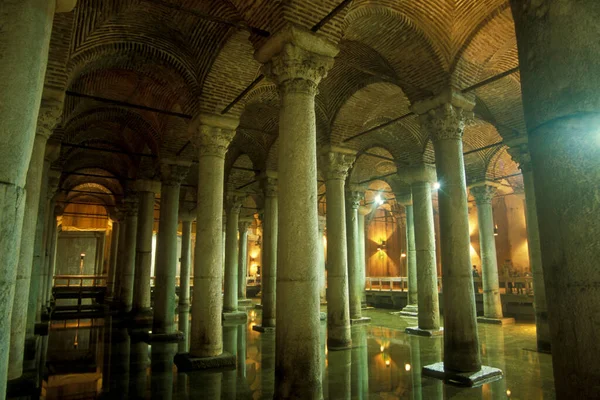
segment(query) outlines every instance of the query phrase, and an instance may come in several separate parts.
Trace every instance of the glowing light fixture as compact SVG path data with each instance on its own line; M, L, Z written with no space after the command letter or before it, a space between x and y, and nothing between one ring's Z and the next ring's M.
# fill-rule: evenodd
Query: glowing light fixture
M384 347L382 344L380 347L380 352L384 353L382 352L384 352Z
M386 367L389 367L391 363L389 359L388 359L384 361L386 362L385 363Z
M508 397L512 396L511 395L511 392L508 388L506 391L507 398Z
M436 190L440 189L440 184L439 182L435 182L433 185L434 190Z
M403 250L401 253L401 258L405 258L407 256L405 252Z
M498 236L498 226L496 225L494 225L494 236Z
M385 202L384 201L381 197L381 195L377 194L374 200L374 201L376 205L381 205Z
M407 371L407 372L411 370L411 365L408 363L406 363L405 366L405 371Z

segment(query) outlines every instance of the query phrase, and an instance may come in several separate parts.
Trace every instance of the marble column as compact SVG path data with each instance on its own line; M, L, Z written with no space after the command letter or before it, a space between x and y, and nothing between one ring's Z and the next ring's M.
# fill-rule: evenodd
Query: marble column
M180 218L182 221L182 234L181 253L180 272L179 309L178 307L179 317L178 321L179 327L179 331L183 333L184 339L179 343L178 350L181 354L189 351L189 342L190 322L189 318L190 306L190 273L191 269L192 223L196 216L189 213L180 213Z
M152 332L152 340L162 340L177 339L177 333L175 327L176 291L176 277L178 260L177 251L178 244L177 237L181 184L187 175L191 165L189 161L167 159L161 161L160 167L161 173L161 194L159 223L156 247L155 270L156 282L155 287L154 314Z
M319 255L318 265L320 269L319 279L320 295L320 300L321 304L326 304L326 273L325 252L324 239L326 224L326 217L319 214L318 221L318 230L319 234L318 249L318 257Z
M138 203L136 197L130 196L125 199L124 210L125 216L124 231L122 237L123 240L120 249L121 255L119 259L119 283L118 306L122 312L130 312L132 308L135 270L136 243L137 239L137 225Z
M49 223L55 228L51 230L50 242L47 251L46 264L45 268L47 271L47 280L45 284L45 301L44 303L46 307L50 307L53 297L52 289L53 287L53 282L56 266L56 257L58 237L59 233L62 229L62 225L59 226L55 207L52 207L52 221Z
M345 181L349 170L355 159L355 152L332 147L324 149L321 155L322 167L326 182L326 199L327 205L326 224L328 236L327 251L327 265L328 269L327 280L327 312L328 336L327 343L329 350L345 349L351 347L348 264L346 225L346 216L344 192Z
M278 208L277 173L273 171L266 171L260 178L261 186L263 190L264 196L263 238L262 245L262 265L261 290L262 318L261 325L255 325L252 329L260 332L271 331L275 328L276 320L276 295L277 261L278 225Z
M154 209L155 195L160 193L160 183L156 181L146 180L139 180L135 182L138 199L138 214L137 225L136 248L134 290L132 312L138 317L148 317L151 313L151 285L150 285L152 257L152 241L154 221Z
M480 246L480 255L482 263L482 278L484 310L484 318L479 318L478 322L488 322L497 323L503 320L502 302L500 297L497 258L494 231L494 225L492 207L492 200L497 191L497 185L490 182L482 182L484 183L472 185L469 190L475 200L477 208Z
M358 210L363 194L354 188L347 188L346 193L346 220L347 242L348 277L349 287L349 304L350 318L352 323L368 322L370 318L362 317L362 306L361 302L364 290L364 283L361 287L361 273L358 229Z
M244 218L239 221L239 240L238 263L238 303L246 304L251 303L251 300L246 298L246 293L247 275L248 277L247 268L248 238L248 230L254 220L248 218Z
M413 201L415 247L418 276L417 284L418 288L418 324L416 328L408 327L406 332L427 336L441 333L440 321L435 242L434 220L431 190L432 192L431 182L435 181L435 173L433 166L424 166L419 169L419 176L414 177L411 186Z
M230 193L227 197L226 224L225 263L223 300L223 319L246 319L246 312L238 312L238 266L239 248L238 244L239 214L246 195L239 193Z
M52 295L51 290L51 284L53 276L53 271L51 271L51 258L56 244L57 228L57 223L55 210L56 200L55 196L59 187L61 172L56 169L51 169L48 174L48 180L45 217L45 233L46 239L44 243L40 282L40 295L38 298L38 303L37 308L40 313L40 318L43 309L48 306L48 303Z
M2 49L2 62L0 66L0 129L2 137L0 151L0 314L0 343L4 349L0 354L0 398L5 398L7 374L13 302L17 272L26 195L25 191L26 177L36 134L36 120L40 106L44 81L52 23L56 5L54 1L41 0L3 1L0 19L0 49ZM59 113L62 101L45 103Z
M396 201L404 207L405 211L405 225L406 247L407 276L408 284L407 306L403 308L401 314L416 316L418 315L418 284L417 267L415 247L415 237L414 224L413 205L412 194L409 188L396 196Z
M8 374L8 379L12 380L20 377L23 372L23 362L29 299L29 292L32 275L32 268L36 230L42 185L46 147L47 142L54 128L59 121L61 113L57 112L49 115L42 111L39 118L29 166L27 173L25 189L26 194L24 214L15 285L12 309L10 335L10 352Z
M549 323L548 318L548 310L546 302L546 291L544 283L544 275L540 245L540 239L539 226L537 214L533 172L531 166L531 160L527 144L527 138L524 136L518 139L513 138L509 140L505 139L505 143L511 147L507 150L514 161L518 163L523 175L526 208L525 212L528 240L528 248L530 264L533 280L535 317L536 325L537 349L541 352L551 353L551 340ZM521 143L514 143L518 141Z
M278 85L280 96L278 159L279 177L279 213L277 291L277 326L282 328L276 330L276 371L275 396L282 398L293 396L300 398L322 398L319 340L320 320L318 254L318 231L315 98L318 84L332 65L338 50L331 42L303 28L288 25L273 34L255 54L257 60L265 65L265 74Z
M363 289L361 293L362 294L361 301L361 305L363 309L367 307L366 297L366 293L364 289L366 286L366 278L367 274L366 261L366 247L365 232L366 228L365 223L365 217L372 212L372 208L367 206L360 206L358 210L358 232L359 242L358 246L359 250L359 260L360 274L359 274L361 281L360 285Z
M117 265L120 236L123 225L123 219L124 215L120 212L116 212L112 217L112 229L110 253L110 261L107 279L107 290L105 300L107 304L113 301L116 293L115 290L115 283L117 275Z
M200 114L196 123L200 124L199 129L192 131L192 138L198 150L199 174L198 186L196 232L196 244L194 264L194 295L192 299L192 318L190 352L191 357L205 358L221 356L223 352L222 343L222 278L223 256L222 228L223 205L224 163L225 153L234 135L239 121L235 119L211 114ZM228 359L234 365L236 360Z
M419 115L422 128L431 136L435 152L437 176L441 186L438 195L440 219L440 244L443 276L444 330L444 362L424 367L424 374L442 378L451 378L457 374L472 383L476 383L480 378L500 376L502 371L488 367L482 370L474 300L473 280L471 270L466 181L464 167L462 137L469 110L473 107L473 103L457 92L451 90L443 92L440 96L413 105L413 111Z

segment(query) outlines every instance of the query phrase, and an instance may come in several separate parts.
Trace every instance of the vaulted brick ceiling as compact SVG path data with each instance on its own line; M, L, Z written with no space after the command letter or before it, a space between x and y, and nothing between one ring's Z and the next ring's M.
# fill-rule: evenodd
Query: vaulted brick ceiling
M339 4L342 0L80 0L74 12L55 16L46 87L134 104L179 114L175 116L77 96L67 96L63 121L55 136L65 143L57 166L76 175L63 174L61 187L68 190L86 183L95 183L115 194L122 195L134 178L156 176L156 164L161 157L195 158L194 146L188 144L188 120L200 111L221 113L261 72L261 66L253 59L253 51L266 40L264 31L272 33L289 22L311 28ZM355 134L408 113L412 102L427 98L450 84L461 90L518 66L514 27L507 0L354 0L318 31L341 48L334 67L320 85L316 103L318 144L345 145L361 153L350 179L357 182L381 175L382 170L422 161L434 162L433 148L413 115L353 140L346 140ZM276 87L264 79L226 114L240 118L240 125L226 160L227 185L234 189L252 182L255 171L277 168L278 98ZM466 129L464 140L465 152L501 141L501 132L524 132L519 73L515 73L470 92L476 100L475 119ZM471 181L514 174L517 170L503 146L497 146L465 156L467 176ZM195 185L199 171L191 171L187 184ZM521 185L518 177L503 180L506 185ZM367 153L392 158L394 163ZM249 190L256 191L258 186L249 184ZM102 153L88 148L105 149Z

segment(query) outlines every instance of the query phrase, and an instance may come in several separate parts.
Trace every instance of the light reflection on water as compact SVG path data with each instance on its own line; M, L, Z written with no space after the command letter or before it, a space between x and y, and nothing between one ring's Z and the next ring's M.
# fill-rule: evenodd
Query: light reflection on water
M178 348L177 344L155 343L151 346L140 340L126 327L111 319L85 320L54 323L40 348L48 348L44 359L47 366L43 384L42 398L49 399L71 398L76 399L93 398L174 399L200 398L205 399L260 399L273 397L275 356L274 334L262 334L251 329L251 325L260 320L260 311L253 311L247 324L224 326L223 333L224 350L238 355L237 368L224 371L199 371L179 374L172 361ZM324 399L391 399L395 398L432 399L463 398L467 399L554 398L550 356L523 350L535 346L535 332L530 325L518 325L506 327L479 326L483 363L504 369L505 379L477 388L458 388L434 379L421 377L421 367L442 360L443 338L425 338L404 334L404 327L414 324L415 320L390 315L381 309L367 312L373 319L373 324L352 327L353 348L345 351L330 351L322 345L323 395ZM326 343L326 322L321 323L321 343Z

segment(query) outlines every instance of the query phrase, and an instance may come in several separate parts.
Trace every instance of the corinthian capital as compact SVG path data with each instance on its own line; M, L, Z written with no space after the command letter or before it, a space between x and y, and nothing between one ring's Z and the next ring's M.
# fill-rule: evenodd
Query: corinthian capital
M228 148L235 134L235 131L239 123L238 119L214 114L200 113L194 120L190 126L191 136L191 140L198 149L200 157L205 156L212 156L224 158Z
M361 201L364 197L364 191L360 191L355 187L349 187L346 191L346 197L345 195L347 205L353 209L358 210Z
M527 143L522 143L524 144L515 145L508 148L507 151L515 163L516 162L519 166L522 172L527 172L531 170L531 159Z
M273 171L265 171L260 177L260 183L262 188L264 192L265 197L276 197L278 192L277 179L277 173Z
M161 161L160 165L161 179L161 183L168 185L180 185L188 174L191 162L187 161L183 161L170 159L166 159Z
M349 169L353 164L356 158L355 151L345 149L330 147L323 149L320 158L321 166L322 166L326 180L345 180L348 174Z
M64 102L57 100L48 100L42 99L37 121L36 134L42 136L47 140L52 134L54 130L61 120Z
M326 75L333 65L334 58L339 51L336 46L324 38L303 28L292 25L287 25L271 37L255 54L257 61L264 64L264 73L273 81L278 84L283 92L292 91L298 91L316 94L316 88L319 83Z
M473 185L469 188L469 192L474 198L477 205L482 204L491 204L492 200L497 194L497 189L498 185L493 182L481 182Z

